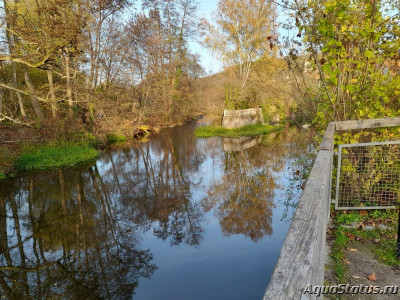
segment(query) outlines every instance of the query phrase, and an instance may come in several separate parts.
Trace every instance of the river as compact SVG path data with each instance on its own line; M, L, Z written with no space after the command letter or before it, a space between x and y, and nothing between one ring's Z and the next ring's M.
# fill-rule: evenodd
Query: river
M255 138L229 139L215 138L199 139L193 134L198 122L192 122L183 126L165 130L140 142L133 142L105 151L95 163L74 168L28 173L0 183L0 296L7 299L251 299L261 299L268 283L290 224L312 156L312 133L294 127Z

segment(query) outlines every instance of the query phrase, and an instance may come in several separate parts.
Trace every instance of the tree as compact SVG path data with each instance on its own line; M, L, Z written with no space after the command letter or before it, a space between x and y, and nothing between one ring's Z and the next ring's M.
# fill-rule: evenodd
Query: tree
M320 83L319 103L315 122L323 127L330 121L397 116L400 109L398 97L400 87L399 64L400 42L398 38L400 34L400 19L398 1L390 0L374 0L316 1L306 2L295 0L292 5L302 41L308 54L312 57L313 66L319 73Z
M234 77L237 82L235 88L239 88L239 99L232 104L237 106L237 102L243 100L245 89L255 62L262 57L269 54L273 47L273 42L276 37L276 30L274 21L276 12L274 2L266 0L219 0L218 7L214 20L215 26L203 19L206 34L204 41L205 45L218 54L223 62L225 67L234 68Z

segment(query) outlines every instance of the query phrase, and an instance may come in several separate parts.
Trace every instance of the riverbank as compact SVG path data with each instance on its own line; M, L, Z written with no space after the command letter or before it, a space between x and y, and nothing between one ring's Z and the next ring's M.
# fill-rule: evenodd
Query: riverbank
M368 285L372 284L381 286L394 284L394 279L400 275L399 269L400 261L396 256L397 228L398 210L380 210L353 212L340 212L332 210L332 224L328 227L327 242L330 249L329 257L326 265L325 280L331 285L343 283L354 285L358 285L363 284Z
M81 128L71 127L58 133L59 128L49 131L48 127L35 129L21 127L19 130L19 140L13 140L12 137L16 136L17 132L8 134L8 138L4 138L7 134L5 130L1 136L0 149L0 181L14 176L20 172L50 169L64 167L72 167L97 158L102 150L109 146L128 142L135 139L141 139L152 133L157 133L160 129L156 127L141 126L136 128L130 136L118 131L95 135L88 131ZM257 136L284 128L279 126L257 124L245 126L237 129L228 129L215 126L202 126L196 129L195 134L199 137L204 137L219 136L224 137Z
M15 170L22 172L26 171L41 170L63 167L71 167L92 160L97 159L100 153L100 151L89 145L81 144L66 144L54 146L50 145L38 146L34 146L27 149L19 155L15 162L14 166Z
M34 129L22 127L12 132L3 130L0 141L0 180L12 177L21 172L50 169L75 166L98 158L102 150L111 145L125 142L133 138L120 133L111 133L96 136L89 132L81 129L74 132L70 131L59 133L43 128ZM142 136L148 135L148 131L143 130Z
M195 131L195 135L201 138L218 136L219 137L231 137L252 136L256 136L266 134L274 131L283 129L283 126L268 125L256 124L248 125L238 128L230 129L224 128L220 126L204 126L198 127Z
M137 125L131 124L121 127L111 124L107 129L99 126L91 127L86 126L81 122L75 122L71 119L60 121L51 120L45 124L39 124L36 126L29 126L22 124L8 124L3 122L0 126L0 181L13 176L20 172L49 169L63 167L71 167L97 158L102 150L109 146L127 142L134 140L139 140L146 137L150 134L159 132L160 126ZM176 123L175 126L182 124ZM171 127L171 125L165 127Z

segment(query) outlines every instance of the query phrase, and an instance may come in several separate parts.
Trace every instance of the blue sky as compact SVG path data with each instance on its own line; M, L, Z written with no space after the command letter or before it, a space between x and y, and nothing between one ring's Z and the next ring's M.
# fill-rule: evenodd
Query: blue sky
M207 73L215 73L221 70L221 64L218 59L214 57L210 54L208 50L204 49L199 43L195 42L191 42L190 47L192 51L200 54L201 64ZM206 20L211 20L212 12L216 11L217 7L218 0L199 0L199 17L208 19Z
M222 65L220 61L215 57L206 49L200 45L198 41L189 41L189 46L192 52L200 54L200 62L207 74L211 74L216 73L222 70ZM212 13L216 11L219 0L198 0L199 8L198 14L200 18L205 18L211 22L212 17ZM141 6L141 0L137 0L135 7L140 10ZM278 9L278 14L281 16L282 12L279 6ZM278 17L278 20L283 21L282 17ZM284 32L285 36L288 32Z
M222 68L221 64L218 59L214 57L210 54L208 50L201 46L198 42L194 41L190 41L189 46L192 52L200 54L200 62L204 69L208 73L215 73L221 70ZM212 12L216 11L217 7L218 0L198 0L199 5L199 9L198 14L200 18L205 18L211 22L211 18ZM134 6L134 9L141 10L141 0L137 0Z

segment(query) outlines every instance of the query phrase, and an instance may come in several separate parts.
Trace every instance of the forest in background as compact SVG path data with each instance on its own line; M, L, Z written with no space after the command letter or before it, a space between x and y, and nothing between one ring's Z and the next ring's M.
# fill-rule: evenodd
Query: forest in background
M296 123L311 123L323 130L330 121L398 116L400 109L399 96L400 92L400 27L399 0L346 0L342 1L262 0L220 0L212 21L199 18L197 0L144 0L139 2L122 0L3 0L1 9L0 82L0 161L25 143L39 143L53 140L81 141L116 134L132 137L140 126L157 127L175 126L200 115L212 116L218 122L225 108L232 109L262 107L266 121L290 120ZM197 54L190 51L189 42L198 41L220 60L224 69L221 73L206 76Z
M188 50L188 41L196 32L196 1L142 1L142 10L133 10L133 2L121 0L70 1L66 0L34 1L3 0L2 33L3 40L0 58L1 64L0 85L1 89L0 120L21 125L56 126L65 121L71 124L79 123L87 129L102 133L112 130L133 131L133 125L147 124L165 126L182 122L193 115L192 83L202 72L197 56Z

